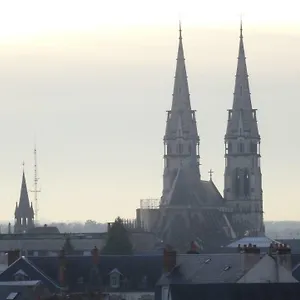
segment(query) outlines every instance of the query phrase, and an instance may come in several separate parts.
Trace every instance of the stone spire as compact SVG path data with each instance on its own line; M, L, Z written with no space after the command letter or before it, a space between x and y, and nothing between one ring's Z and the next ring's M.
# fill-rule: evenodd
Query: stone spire
M258 138L259 134L256 120L256 116L255 111L252 107L251 98L246 60L244 45L243 34L243 27L241 22L240 28L239 47L237 68L235 82L233 103L232 110L229 110L229 119L227 129L227 135L236 134L238 131L241 135L241 128L252 135Z
M164 155L165 162L164 177L164 188L163 195L169 192L179 169L184 165L194 170L195 176L200 177L199 164L199 139L196 122L195 113L191 108L189 89L185 62L183 46L181 24L179 24L179 43L178 47L176 67L174 84L171 109L168 113L166 128L164 139L165 148Z
M185 62L183 46L182 37L182 33L181 22L179 25L179 43L177 57L177 62L176 66L174 86L173 93L172 107L172 111L184 110L189 109L187 110L191 110L190 98L188 82Z
M26 182L25 173L23 169L22 180L21 189L20 194L19 203L16 203L15 214L15 221L16 219L15 228L15 232L23 232L30 228L31 227L33 227L34 212L33 210L32 203L30 203L28 193Z
M246 230L250 232L260 232L263 227L263 210L262 187L262 177L260 165L260 138L256 116L256 110L252 108L251 98L246 61L243 37L242 22L240 27L239 50L232 109L228 110L228 122L225 137L225 172L224 197L228 206L234 209L235 214L233 220L237 223L239 228L235 228L242 236Z

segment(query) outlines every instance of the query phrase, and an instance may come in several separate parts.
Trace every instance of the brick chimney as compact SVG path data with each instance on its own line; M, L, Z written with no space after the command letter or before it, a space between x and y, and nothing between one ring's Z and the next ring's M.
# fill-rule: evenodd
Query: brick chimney
M176 261L177 255L176 251L172 249L173 248L167 245L164 250L163 257L163 264L164 272L167 273L171 272L176 265Z
M291 252L291 248L286 244L271 244L269 250L269 254L271 254L276 260L277 264L282 266L285 267L288 271L292 271Z
M9 266L20 258L20 250L16 249L15 250L11 250L7 252L7 258L8 266Z
M243 256L243 261L242 261L244 273L250 270L255 264L259 262L260 258L260 247L259 249L256 245L252 245L250 242L250 244L241 246L242 245L238 245L238 249L239 251Z

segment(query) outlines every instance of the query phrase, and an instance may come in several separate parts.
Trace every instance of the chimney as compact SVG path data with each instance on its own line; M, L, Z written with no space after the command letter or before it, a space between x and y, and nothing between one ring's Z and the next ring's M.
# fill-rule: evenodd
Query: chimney
M65 287L66 285L66 260L65 251L66 250L62 249L59 254L59 282L61 287Z
M171 249L173 248L169 246L166 246L164 250L163 259L163 264L164 272L167 273L171 272L176 265L176 258L177 254L175 250Z
M272 256L276 258L276 260L277 264L282 266L285 267L288 271L292 271L291 254L291 248L286 244L278 244L272 245L271 243L270 247L271 251L270 251Z
M99 251L97 247L95 246L93 250L91 251L93 263L94 265L98 265L99 261Z
M196 242L194 241L192 241L190 245L190 248L187 252L187 254L199 254L199 248Z
M260 259L260 247L259 249L256 245L252 245L250 242L250 244L242 246L239 245L238 248L239 252L243 255L243 268L244 272L246 272L250 270Z
M19 259L20 257L20 250L16 249L15 250L11 250L7 252L7 258L8 266L9 266Z
M107 224L107 232L108 234L112 226L112 224L113 223L109 222Z

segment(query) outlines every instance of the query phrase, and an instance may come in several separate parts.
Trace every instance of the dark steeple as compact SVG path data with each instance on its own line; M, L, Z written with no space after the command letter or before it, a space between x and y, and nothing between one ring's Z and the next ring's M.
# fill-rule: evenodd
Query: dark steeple
M19 233L23 232L32 227L34 227L34 211L32 205L32 203L30 203L27 188L25 174L23 169L22 182L20 194L19 203L16 203L15 214L15 233Z

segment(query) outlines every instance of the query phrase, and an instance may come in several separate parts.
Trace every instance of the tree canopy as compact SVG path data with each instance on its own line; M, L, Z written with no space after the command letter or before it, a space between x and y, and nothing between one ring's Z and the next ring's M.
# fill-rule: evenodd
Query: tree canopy
M132 244L129 235L129 234L123 223L122 219L118 216L108 230L106 244L102 250L102 254L117 255L129 255L133 253Z

